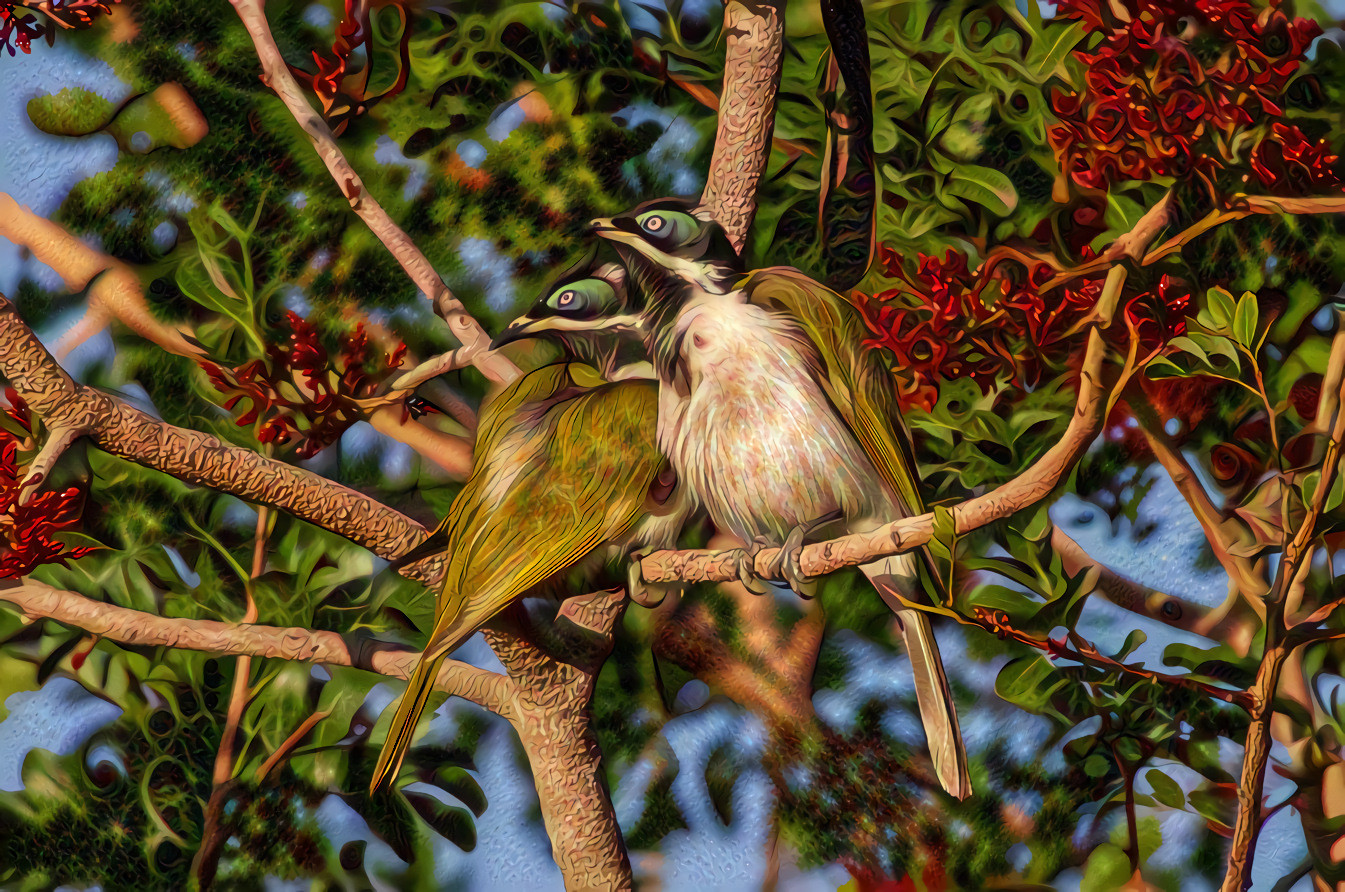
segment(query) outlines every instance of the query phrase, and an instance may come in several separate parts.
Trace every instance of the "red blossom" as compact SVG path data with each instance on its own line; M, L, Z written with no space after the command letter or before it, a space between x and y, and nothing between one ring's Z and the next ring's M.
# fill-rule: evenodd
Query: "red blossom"
M889 275L902 280L902 286L872 295L859 294L855 298L872 336L865 345L890 351L903 374L900 396L905 405L931 408L937 399L939 381L968 376L987 393L1001 378L1021 386L1036 386L1047 370L1064 368L1082 345L1088 321L1102 292L1103 278L1089 278L1042 295L1039 287L1055 273L1047 264L1038 264L1025 276L1011 264L1000 264L986 273L969 271L966 256L950 250L942 260L919 254L915 275L906 274L900 256L886 246L880 246L879 256ZM1153 291L1131 295L1123 306L1129 326L1140 337L1142 350L1152 351L1183 331L1191 295L1166 274Z
M228 396L223 406L230 410L245 401L248 408L235 420L240 427L259 423L255 434L260 443L286 444L297 439L296 455L306 459L337 440L364 412L355 401L372 395L405 357L406 344L400 344L370 372L371 351L363 324L341 339L336 358L330 356L312 323L290 311L285 318L291 333L282 343L270 345L266 359L253 360L235 369L227 369L205 361L200 365L215 388Z
M79 524L83 501L81 489L73 486L57 491L43 489L21 504L19 496L28 471L18 461L22 439L10 428L17 427L31 435L32 423L26 404L13 390L7 389L5 395L8 405L0 408L9 423L0 427L0 578L18 578L28 574L41 565L66 562L84 556L95 549L90 546L71 547L56 539L56 535Z
M89 28L97 16L110 13L112 5L121 0L49 0L39 3L21 0L0 1L0 49L14 56L18 50L26 54L31 53L31 42L45 38L51 45L58 30Z
M1086 67L1081 91L1054 90L1051 100L1060 122L1047 130L1066 176L1087 189L1105 190L1113 182L1159 176L1211 178L1217 170L1245 163L1227 153L1236 129L1264 124L1283 115L1284 94L1301 67L1305 52L1322 30L1314 21L1286 16L1276 1L1263 10L1241 0L1060 0L1057 16L1082 22L1091 36L1073 55ZM1258 159L1254 153L1251 162L1263 184L1295 189L1340 183L1330 166L1335 160L1323 147L1310 149L1304 140L1287 139L1276 130L1276 142L1284 143L1285 158ZM1263 171L1292 167L1287 180L1266 181Z

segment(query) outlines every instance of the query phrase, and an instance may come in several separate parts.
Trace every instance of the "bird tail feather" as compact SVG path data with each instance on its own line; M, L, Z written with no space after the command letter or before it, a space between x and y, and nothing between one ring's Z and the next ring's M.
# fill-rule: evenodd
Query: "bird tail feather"
M919 709L936 775L949 794L961 800L972 794L966 751L951 690L928 614L902 605L896 592L907 592L918 578L916 559L913 555L901 555L861 567L879 593L896 614L912 666Z
M397 774L413 739L420 716L424 710L447 653L442 650L439 655L428 658L422 656L412 673L390 725L387 737L376 764L370 786L371 794L390 782Z

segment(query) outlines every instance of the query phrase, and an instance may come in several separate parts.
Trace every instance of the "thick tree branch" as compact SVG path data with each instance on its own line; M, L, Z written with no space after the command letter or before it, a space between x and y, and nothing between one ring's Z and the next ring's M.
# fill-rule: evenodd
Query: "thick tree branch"
M1329 440L1322 463L1320 478L1302 522L1284 548L1267 601L1265 629L1266 649L1250 692L1255 703L1244 747L1244 756L1238 791L1239 806L1221 892L1244 892L1251 884L1252 860L1262 823L1264 785L1270 754L1274 702L1283 669L1302 637L1285 627L1285 609L1288 592L1302 567L1311 563L1317 532L1316 526L1339 469L1342 447L1345 442L1345 385L1340 370L1345 367L1345 328L1336 333L1328 363L1330 377L1338 383L1336 392L1323 391L1319 397L1319 417L1332 414L1329 407L1334 407Z
M32 581L16 584L11 580L0 580L0 599L15 605L29 619L47 618L126 645L173 647L224 655L277 659L356 668L399 679L408 679L420 654L414 649L368 640L349 639L334 632L202 620L167 618L98 601ZM499 674L449 660L440 674L436 687L514 720L514 684Z
M1201 235L1224 224L1259 214L1320 214L1345 212L1345 196L1328 196L1309 198L1288 198L1269 196L1232 196L1227 208L1214 210L1197 222L1152 250L1147 247L1166 223L1166 211L1172 197L1170 191L1146 215L1146 220L1161 208L1161 213L1150 222L1157 224L1145 239L1132 238L1139 228L1119 238L1096 257L1074 267L1061 270L1041 287L1041 292L1045 293L1076 279L1094 276L1118 260L1127 257L1147 266L1178 252Z
M507 382L517 377L520 371L506 357L489 349L490 337L449 291L427 258L366 189L361 179L337 146L333 133L319 114L310 107L306 95L287 67L271 33L263 8L263 0L230 0L252 39L263 68L262 80L280 98L312 143L353 209L383 243L417 286L437 307L446 306L450 330L470 355L472 363L492 381Z
M591 704L597 676L613 644L615 627L627 602L624 591L616 590L575 597L566 602L568 617L597 636L599 645L572 662L563 662L518 639L487 628L486 638L503 663L518 692L511 701L515 717L514 724L529 759L555 861L560 868L568 890L629 890L633 885L630 862L610 798L596 734L593 727Z
M784 0L728 0L724 13L727 50L716 137L707 181L700 203L723 226L734 248L740 252L757 209L756 195L769 159L782 63L784 36Z
M77 383L66 374L20 318L12 303L0 294L0 373L49 427L87 430L92 441L107 452L189 483L206 486L257 503L270 506L337 533L389 559L402 555L426 537L424 528L398 512L348 488L300 468L265 458L252 450L226 445L213 436L169 425L109 395ZM431 585L441 571L438 561L426 560L408 569L408 573Z

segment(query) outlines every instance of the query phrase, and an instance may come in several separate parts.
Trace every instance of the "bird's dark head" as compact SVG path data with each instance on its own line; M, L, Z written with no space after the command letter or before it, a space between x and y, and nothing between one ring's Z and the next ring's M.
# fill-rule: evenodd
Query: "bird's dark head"
M616 262L600 262L595 251L550 284L528 311L503 330L492 343L492 349L526 338L543 338L556 343L572 358L589 359L595 351L590 349L597 342L610 343L611 339L623 335L640 336L642 319L629 304L625 269Z
M705 212L689 201L669 198L645 202L630 211L611 218L598 218L591 223L596 234L611 242L637 280L636 284L651 303L689 285L713 293L726 293L743 274L741 261L722 227Z

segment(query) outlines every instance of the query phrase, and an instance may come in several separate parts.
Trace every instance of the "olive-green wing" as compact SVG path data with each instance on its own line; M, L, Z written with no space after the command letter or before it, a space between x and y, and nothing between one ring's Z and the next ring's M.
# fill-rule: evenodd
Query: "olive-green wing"
M657 385L651 381L606 382L586 366L570 363L549 385L557 385L541 400L512 402L511 413L489 432L490 452L477 458L477 469L454 504L449 534L450 562L427 655L450 651L467 634L525 592L574 565L600 544L621 538L643 513L647 494L663 461L655 440Z
M858 310L844 297L793 268L775 267L755 271L741 284L750 302L766 306L773 305L795 319L807 338L816 346L822 363L818 378L826 393L908 515L921 514L925 509L918 485L919 477L909 434L903 421L890 377L877 356L863 347L866 330Z

